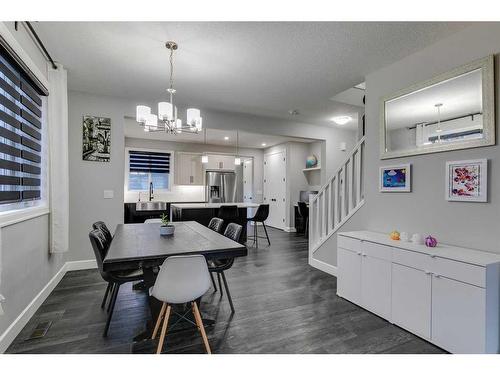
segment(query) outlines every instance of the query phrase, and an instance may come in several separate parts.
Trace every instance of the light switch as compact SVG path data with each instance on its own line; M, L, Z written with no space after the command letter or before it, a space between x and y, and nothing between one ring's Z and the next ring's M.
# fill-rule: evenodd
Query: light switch
M112 190L104 190L104 199L112 199L114 196L114 191Z

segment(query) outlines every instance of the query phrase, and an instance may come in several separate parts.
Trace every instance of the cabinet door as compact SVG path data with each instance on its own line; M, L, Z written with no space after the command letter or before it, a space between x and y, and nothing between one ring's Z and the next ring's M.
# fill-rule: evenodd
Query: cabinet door
M389 261L380 259L363 254L361 262L361 305L371 311L387 319L390 319L391 313L391 264Z
M485 353L485 289L468 284L443 277L437 276L432 277L432 342L441 347L453 353L460 353L464 354L473 353Z
M338 274L337 285L337 294L342 297L359 305L361 298L361 253L354 252L349 250L338 248L337 257Z
M203 176L203 168L201 160L201 155L195 154L191 156L190 161L190 169L191 173L190 175L190 179L192 185L204 185Z
M191 168L190 163L190 155L183 153L177 153L175 161L175 183L178 185L190 185L190 172Z
M430 339L431 335L431 285L432 277L430 273L419 270L409 267L392 263L392 319L393 323L397 324L426 339Z

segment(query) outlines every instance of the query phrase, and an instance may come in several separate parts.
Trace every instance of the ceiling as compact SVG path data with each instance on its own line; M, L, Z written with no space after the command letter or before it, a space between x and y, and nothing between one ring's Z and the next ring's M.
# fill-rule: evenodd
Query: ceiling
M155 140L190 143L204 143L204 133L193 134L187 133L183 133L174 135L163 132L144 132L143 128L133 119L126 117L124 121L125 127L125 137L134 138L141 138L151 140ZM239 147L246 148L253 148L264 149L279 144L291 141L305 143L311 143L317 141L316 139L292 137L259 134L240 131L238 133L238 141ZM236 131L213 129L205 128L207 132L206 144L223 146L236 147L236 142L237 136ZM226 141L225 137L229 138Z
M473 71L415 92L402 97L397 98L386 103L386 119L389 129L397 129L414 126L416 124L424 122L433 122L438 120L438 111L434 104L442 104L440 111L440 120L476 113L482 111L482 85L481 70Z
M150 22L37 22L34 26L52 56L68 69L69 89L146 101L164 98L168 80L168 55L164 42L172 39L180 45L175 55L175 83L177 103L187 106L289 119L288 111L296 109L300 114L293 120L323 125L332 125L331 118L335 116L357 113L358 107L330 100L333 96L363 81L367 74L417 51L465 27L466 23L383 22Z

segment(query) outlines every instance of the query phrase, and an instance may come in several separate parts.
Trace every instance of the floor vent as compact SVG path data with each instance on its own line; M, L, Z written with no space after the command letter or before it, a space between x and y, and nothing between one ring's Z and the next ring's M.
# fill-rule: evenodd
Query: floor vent
M45 322L40 322L35 328L27 340L37 339L42 338L45 336L52 324L52 321L47 321Z

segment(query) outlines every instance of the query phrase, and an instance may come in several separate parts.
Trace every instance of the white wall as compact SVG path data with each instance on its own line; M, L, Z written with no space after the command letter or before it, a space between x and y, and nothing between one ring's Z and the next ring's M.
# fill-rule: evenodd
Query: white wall
M431 154L381 161L379 155L379 102L380 98L419 82L427 80L454 68L490 54L496 54L495 83L496 120L497 126L499 121L500 81L498 52L500 52L500 23L489 23L471 26L423 50L367 76L367 104L366 108L367 120L366 163L363 171L365 178L365 205L341 230L354 230L365 229L387 233L394 229L411 233L433 234L441 242L500 253L500 194L500 147L496 146ZM488 186L489 196L488 203L449 202L445 200L445 161L471 159L489 158ZM412 162L412 193L386 194L378 193L378 172L380 166L391 164ZM321 259L327 259L331 264L336 264L335 235L317 256Z
M234 154L235 150L233 147L214 145L205 145L198 143L188 143L132 138L125 138L125 147L153 149L168 151L179 151L200 153L202 152ZM172 180L171 191L167 193L155 192L155 199L176 202L188 202L205 201L205 191L204 186L183 186L175 185L173 175L171 175ZM254 161L254 173L253 186L255 199L253 200L257 203L261 202L262 196L262 188L263 181L262 177L263 169L263 151L259 149L244 148L240 148L240 155L243 156L253 157ZM138 192L128 192L126 186L124 186L125 194L125 202L136 202L138 199Z
M0 315L0 337L8 328L55 274L60 270L65 261L65 256L61 254L49 254L49 215L44 215L39 217L0 228L0 270L0 292L7 300L2 304L5 315ZM5 24L13 36L47 79L47 71L45 60L22 27L18 31L14 30L13 22L6 22Z

